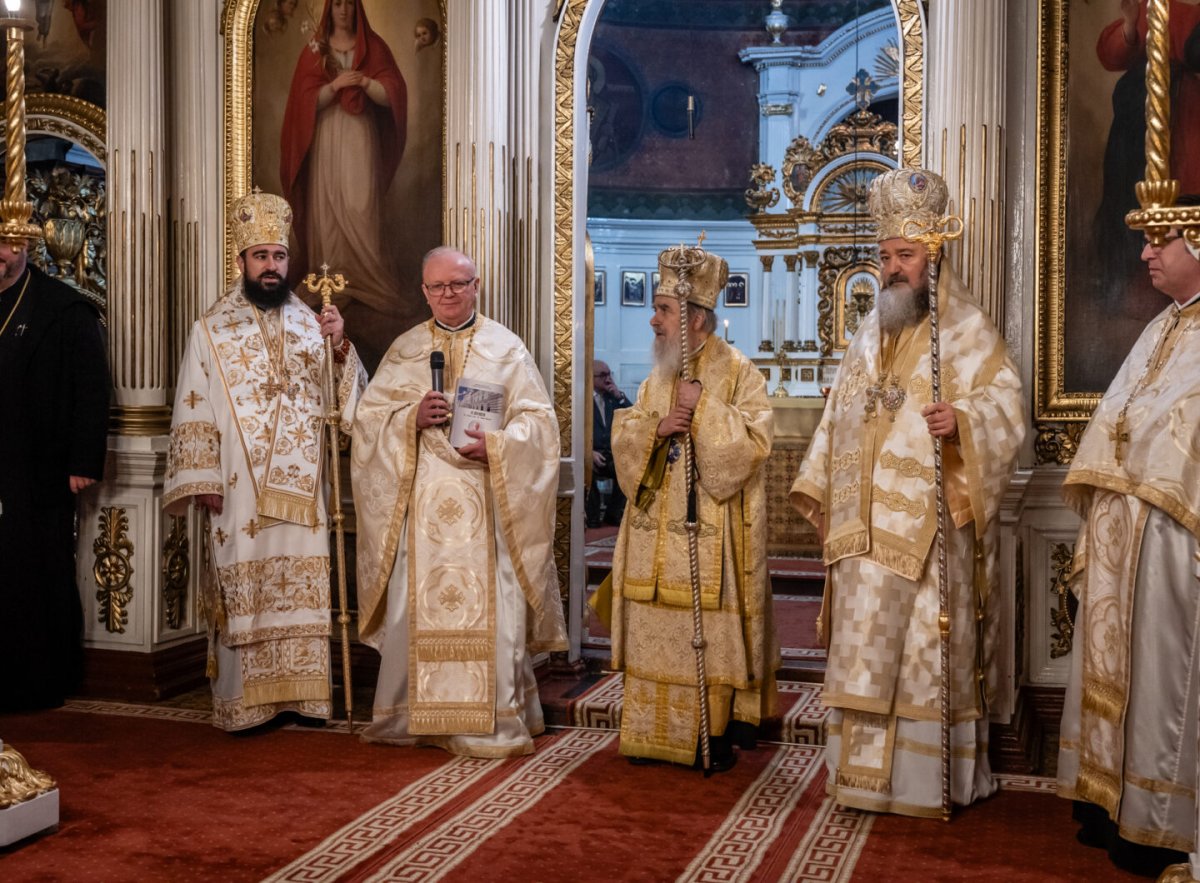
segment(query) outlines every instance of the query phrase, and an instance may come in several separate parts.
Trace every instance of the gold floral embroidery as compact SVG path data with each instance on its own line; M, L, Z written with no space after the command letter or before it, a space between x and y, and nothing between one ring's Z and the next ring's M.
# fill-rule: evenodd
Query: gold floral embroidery
M192 470L214 469L218 467L220 462L220 434L215 425L209 422L188 422L178 424L171 430L166 478L170 479L182 472Z
M269 612L284 612L320 609L328 605L329 561L325 556L276 556L270 558L239 562L218 569L218 577L227 611L230 616L247 616Z

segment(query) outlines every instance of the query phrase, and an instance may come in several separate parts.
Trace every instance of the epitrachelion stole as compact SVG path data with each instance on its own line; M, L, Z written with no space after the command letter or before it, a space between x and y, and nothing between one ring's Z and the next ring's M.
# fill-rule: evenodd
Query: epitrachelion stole
M411 513L408 535L409 625L410 642L409 679L410 732L414 734L491 734L495 725L495 627L496 563L491 492L486 469L452 465L453 458L466 463L450 446L444 432L421 433L422 448L413 485L417 490Z

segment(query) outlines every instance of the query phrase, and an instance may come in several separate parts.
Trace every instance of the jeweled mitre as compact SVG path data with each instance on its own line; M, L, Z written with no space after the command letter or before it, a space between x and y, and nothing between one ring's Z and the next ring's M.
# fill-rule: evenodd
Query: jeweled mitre
M235 201L230 211L230 226L233 236L235 253L240 254L252 245L273 244L289 247L289 231L293 216L289 204L282 197L255 189Z
M945 181L935 173L923 169L899 168L881 174L872 181L868 193L869 212L878 225L877 238L879 242L894 238L909 238L912 234L934 229L945 215L949 194Z
M710 310L715 309L718 298L728 281L728 264L723 258L697 247L675 246L660 252L659 259L660 283L655 295L680 297L690 303Z

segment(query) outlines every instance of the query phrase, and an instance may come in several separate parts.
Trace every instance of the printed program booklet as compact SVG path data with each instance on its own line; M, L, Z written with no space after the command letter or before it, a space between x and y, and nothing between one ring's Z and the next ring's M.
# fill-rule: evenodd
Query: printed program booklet
M505 390L503 386L469 378L461 378L457 385L449 443L457 449L477 441L465 434L468 429L486 433L502 428L504 409Z

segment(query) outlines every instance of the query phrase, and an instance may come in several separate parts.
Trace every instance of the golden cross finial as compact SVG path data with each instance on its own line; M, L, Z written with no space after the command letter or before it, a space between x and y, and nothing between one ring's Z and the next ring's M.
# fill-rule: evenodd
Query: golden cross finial
M309 291L320 294L323 305L329 305L332 300L332 295L341 293L346 287L348 283L342 274L338 273L331 278L328 274L328 264L324 262L321 266L322 273L320 277L310 273L304 278L303 283Z
M697 246L698 248L702 247L704 241L706 237L706 231L702 230L699 236Z

